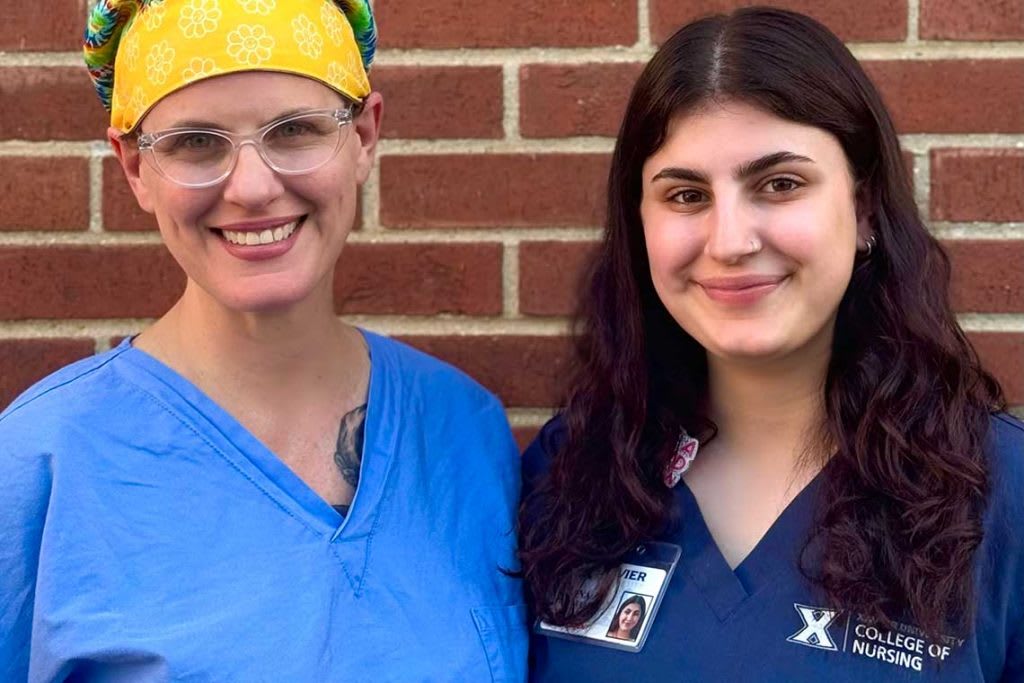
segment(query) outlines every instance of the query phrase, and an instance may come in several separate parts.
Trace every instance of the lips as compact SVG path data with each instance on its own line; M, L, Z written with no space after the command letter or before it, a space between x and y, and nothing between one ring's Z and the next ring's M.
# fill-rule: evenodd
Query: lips
M706 278L696 281L711 300L719 303L731 305L749 305L757 302L774 291L787 280L788 275L751 275Z
M259 262L278 258L289 252L300 238L300 232L305 223L307 215L288 217L228 225L212 229L220 238L220 243L229 255L245 261Z

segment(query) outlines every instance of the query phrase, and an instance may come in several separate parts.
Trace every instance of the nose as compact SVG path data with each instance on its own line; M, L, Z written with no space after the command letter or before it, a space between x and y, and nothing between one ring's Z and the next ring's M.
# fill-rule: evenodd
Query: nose
M224 182L223 195L225 200L249 208L263 208L283 193L284 187L279 176L260 155L255 143L247 142L240 146L232 171Z
M723 196L719 195L708 215L707 236L704 248L704 254L716 260L730 265L736 263L760 250L761 246L759 218L756 210L743 201L740 196Z

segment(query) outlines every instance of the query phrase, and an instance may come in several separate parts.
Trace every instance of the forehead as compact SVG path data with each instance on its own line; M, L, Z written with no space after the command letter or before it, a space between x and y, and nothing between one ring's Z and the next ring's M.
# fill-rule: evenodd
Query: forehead
M825 130L785 119L750 104L738 101L707 102L695 110L676 117L670 122L662 145L648 159L644 166L645 170L666 165L683 166L710 172L731 172L737 166L762 156L783 150L809 157L819 164L836 164L846 167L845 155L837 139Z
M330 108L338 106L343 102L342 97L332 89L313 79L292 74L274 72L252 71L217 76L198 81L168 95L158 102L145 117L144 124L149 130L173 127L180 121L197 120L211 121L227 129L257 127L287 111L306 108Z

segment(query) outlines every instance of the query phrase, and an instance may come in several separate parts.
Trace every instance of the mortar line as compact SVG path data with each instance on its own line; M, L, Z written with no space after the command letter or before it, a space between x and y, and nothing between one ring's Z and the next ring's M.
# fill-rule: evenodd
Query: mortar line
M502 64L503 100L503 127L505 140L511 143L522 141L520 128L521 108L520 85L521 62L514 60Z
M915 46L920 45L920 0L908 0L908 25L907 44Z
M103 228L102 222L103 176L102 170L103 166L103 158L93 154L88 159L89 179L89 224L88 231L93 234L102 232Z
M655 46L638 43L631 46L489 48L402 49L381 50L374 61L376 66L490 66L503 64L511 60L571 65L588 63L647 62L654 53ZM911 40L912 23L908 16L908 35L905 41L879 42L851 42L846 44L858 59L903 60L966 59L1024 59L1024 41L999 41ZM82 67L81 54L76 51L62 52L0 52L0 67ZM638 14L641 4L650 0L638 0Z
M502 277L503 299L503 316L509 319L519 318L519 249L517 244L506 244L503 248Z
M638 39L635 48L646 50L652 50L654 46L650 19L650 0L637 0L637 9Z

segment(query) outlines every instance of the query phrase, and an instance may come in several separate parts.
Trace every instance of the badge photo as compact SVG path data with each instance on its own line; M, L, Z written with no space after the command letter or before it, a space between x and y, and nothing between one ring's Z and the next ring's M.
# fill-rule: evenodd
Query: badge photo
M642 650L681 553L680 547L672 544L651 542L640 545L619 568L616 582L606 597L598 614L586 624L577 628L561 627L538 621L534 629L539 634L637 653Z

